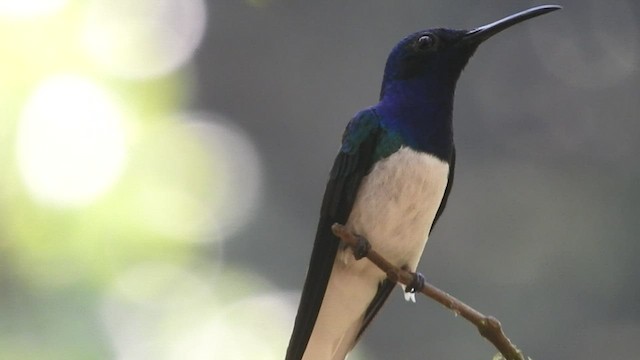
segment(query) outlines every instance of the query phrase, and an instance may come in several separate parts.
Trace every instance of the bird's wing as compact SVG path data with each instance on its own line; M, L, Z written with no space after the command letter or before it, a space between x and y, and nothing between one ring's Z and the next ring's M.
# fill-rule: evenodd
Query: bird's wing
M371 303L369 305L365 313L364 320L356 338L359 339L362 334L384 304L395 286L395 282L390 281L389 279L385 279L382 283L379 284L377 292ZM454 178L455 158L455 148L453 148L449 163L449 172L448 179L444 194L438 209L431 227L430 232L446 207L447 202L452 186Z
M442 214L446 206L452 187L454 179L455 169L456 154L455 147L453 147L449 162L449 170L448 179L443 198L436 213L435 217L430 230L431 231Z
M386 301L396 284L396 283L388 279L386 279L378 285L378 289L375 296L371 302L368 306L366 310L362 324L360 328L356 337L356 341L358 340Z
M336 223L345 224L350 214L358 189L363 177L367 175L376 159L376 149L381 133L380 121L378 115L371 109L358 113L349 123L343 135L342 146L335 160L325 192L321 209L321 214L307 274L291 338L287 351L286 360L298 360L302 358L316 321L326 290L339 244L339 240L331 231L332 224Z

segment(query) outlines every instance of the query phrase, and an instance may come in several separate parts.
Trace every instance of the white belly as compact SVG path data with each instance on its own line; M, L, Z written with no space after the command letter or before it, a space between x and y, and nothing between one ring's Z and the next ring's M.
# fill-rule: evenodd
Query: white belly
M369 175L363 179L348 221L346 225L351 231L368 239L375 250L397 266L407 266L414 271L423 251L427 237L447 184L449 165L433 156L404 147L387 158L375 164ZM385 274L366 259L355 261L350 250L341 249L337 255L324 299L304 359L343 359L352 347L367 307L376 294L378 284L385 278Z

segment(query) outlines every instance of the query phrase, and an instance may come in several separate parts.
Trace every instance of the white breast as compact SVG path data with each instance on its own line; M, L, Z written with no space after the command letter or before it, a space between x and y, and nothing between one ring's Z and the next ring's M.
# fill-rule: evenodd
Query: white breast
M373 248L393 263L399 266L407 265L414 270L425 246L430 228L442 199L447 184L449 168L448 164L431 155L405 147L376 164L368 176L364 178L347 224L353 232L365 237L370 241Z

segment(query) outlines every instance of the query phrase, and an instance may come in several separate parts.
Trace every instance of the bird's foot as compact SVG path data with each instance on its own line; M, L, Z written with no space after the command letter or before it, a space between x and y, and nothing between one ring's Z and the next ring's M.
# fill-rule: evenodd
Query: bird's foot
M367 255L371 249L371 245L367 239L361 236L356 235L357 245L353 247L353 254L356 260L359 260L367 256Z
M412 274L412 281L407 285L402 285L404 292L404 297L406 301L410 301L414 303L417 301L415 295L417 292L421 292L424 287L426 282L425 277L421 273L417 272L412 272L409 267L405 265L401 269L408 272Z
M413 279L411 283L405 288L405 292L410 293L414 293L419 292L424 288L425 282L425 277L419 272L414 272L413 274L412 272L413 278Z

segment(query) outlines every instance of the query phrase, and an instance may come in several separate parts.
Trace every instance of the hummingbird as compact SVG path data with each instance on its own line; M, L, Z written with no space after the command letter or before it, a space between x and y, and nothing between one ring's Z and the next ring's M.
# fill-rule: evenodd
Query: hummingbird
M369 261L357 261L353 250L342 243L331 231L333 223L343 224L352 233L367 239L375 250L396 266L415 272L430 233L443 212L453 185L456 154L453 138L452 115L456 84L462 71L480 44L494 35L520 22L560 9L558 5L545 5L528 9L489 24L469 30L434 28L416 32L402 39L391 51L386 62L378 103L357 113L349 122L343 134L341 146L331 171L322 203L316 236L298 310L286 355L286 360L342 360L347 356L387 299L395 285L382 271ZM406 286L405 299L415 301L415 286Z

